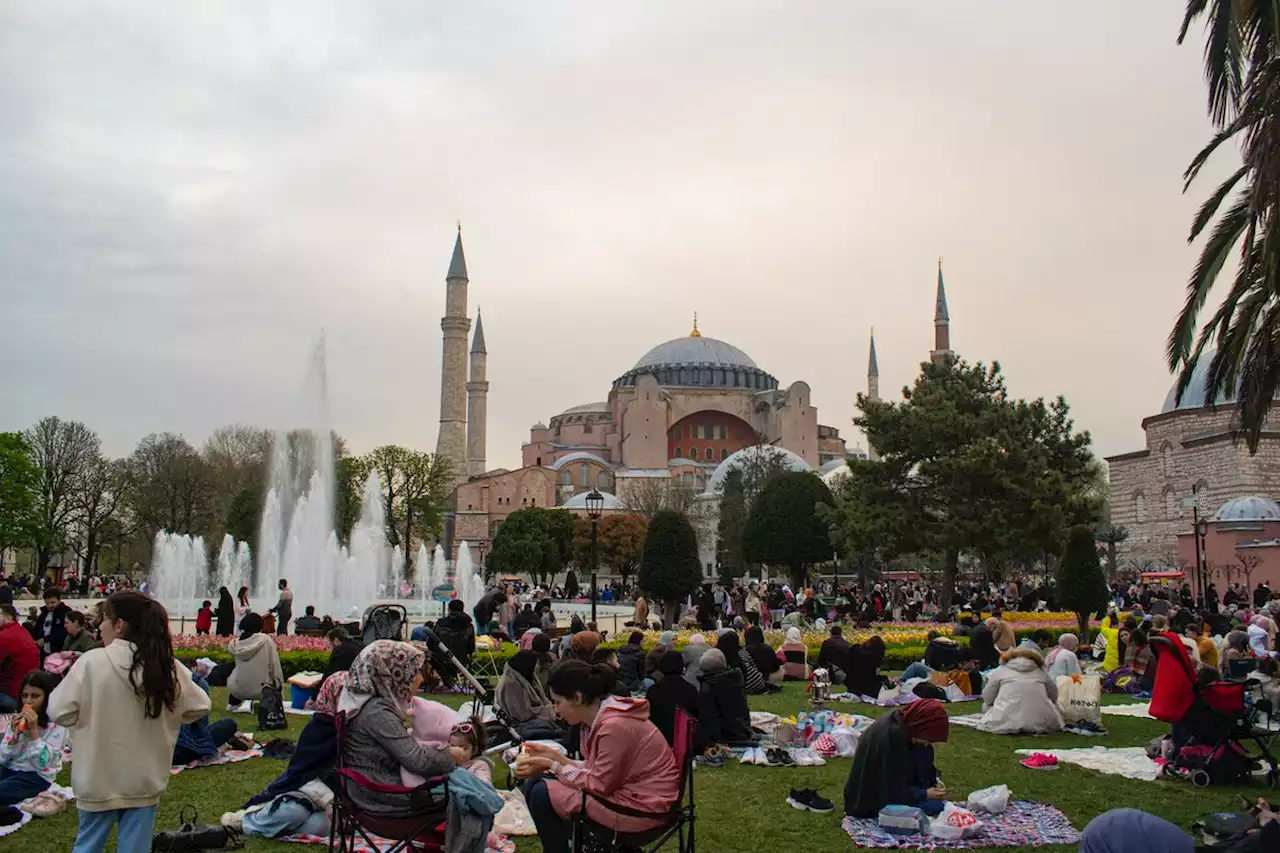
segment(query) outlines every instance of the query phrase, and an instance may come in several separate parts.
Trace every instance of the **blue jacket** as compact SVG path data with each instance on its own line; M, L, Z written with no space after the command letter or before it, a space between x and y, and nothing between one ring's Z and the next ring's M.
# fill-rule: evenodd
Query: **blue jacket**
M182 724L179 729L176 747L189 750L202 757L210 756L217 753L217 747L214 743L209 733L209 716L207 715L192 723ZM210 694L210 688L205 678L193 673L192 677L194 682L203 689L206 694Z

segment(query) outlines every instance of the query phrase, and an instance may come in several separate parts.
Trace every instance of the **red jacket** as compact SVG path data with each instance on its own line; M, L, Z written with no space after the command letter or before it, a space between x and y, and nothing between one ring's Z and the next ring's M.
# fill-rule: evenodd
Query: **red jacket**
M196 626L196 630L201 631L207 631L211 630L213 618L213 611L209 608L202 608L197 612Z
M19 695L22 680L29 672L39 669L40 663L39 650L27 630L16 621L0 627L0 692L17 699Z

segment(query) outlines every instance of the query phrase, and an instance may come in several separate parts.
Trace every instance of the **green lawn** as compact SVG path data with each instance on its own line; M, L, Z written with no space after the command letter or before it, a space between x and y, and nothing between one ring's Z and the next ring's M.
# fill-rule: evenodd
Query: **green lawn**
M1079 829L1092 817L1113 807L1136 807L1159 815L1185 827L1212 811L1237 809L1239 789L1196 790L1188 783L1172 781L1136 782L1067 766L1052 772L1026 770L1017 763L1016 747L1141 746L1166 730L1160 723L1136 718L1103 716L1110 734L1096 739L1065 735L1037 738L1007 738L954 726L949 742L938 747L938 763L950 789L960 795L992 784L1007 783L1017 798L1052 803L1064 811ZM855 849L840 827L841 795L850 760L837 758L818 768L774 768L728 764L722 769L697 769L695 779L698 849L710 853L792 849L815 853ZM217 822L221 813L238 807L282 771L286 762L261 758L237 764L191 770L173 778L159 808L158 827L175 827L179 808L188 804L195 806L202 822ZM0 850L20 850L24 853L64 853L71 848L76 828L75 809L53 818L33 821L15 835L0 841ZM824 816L793 810L784 801L792 787L814 787L837 804L837 811ZM752 699L753 709L792 714L805 703L800 685L788 685L784 693ZM295 851L306 848L263 839L247 839L246 851ZM214 718L225 717L226 689L214 689ZM841 710L878 716L883 710L861 705L834 705ZM277 734L296 738L307 718L289 716L290 731ZM536 839L519 839L520 853L540 850ZM979 710L977 703L950 706L955 715ZM242 729L257 730L255 717L240 715ZM449 705L461 705L464 697L442 697ZM1257 788L1247 792L1253 798L1263 791ZM1065 853L1070 847L1044 848ZM68 783L69 770L60 781Z

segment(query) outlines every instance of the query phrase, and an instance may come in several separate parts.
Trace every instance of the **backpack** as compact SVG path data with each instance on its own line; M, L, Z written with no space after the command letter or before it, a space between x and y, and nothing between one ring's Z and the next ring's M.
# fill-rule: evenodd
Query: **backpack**
M273 730L286 729L288 724L285 716L282 689L279 684L263 686L257 708L258 725L261 730Z

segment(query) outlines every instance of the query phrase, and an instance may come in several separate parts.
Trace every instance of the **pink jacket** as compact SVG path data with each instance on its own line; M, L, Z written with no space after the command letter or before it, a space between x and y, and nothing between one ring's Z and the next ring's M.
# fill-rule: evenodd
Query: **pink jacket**
M550 800L557 814L564 818L580 811L584 789L628 808L659 814L669 810L679 797L680 771L662 733L649 720L649 703L642 699L609 697L604 700L595 722L582 738L583 762L557 764L556 779L547 783ZM616 814L588 796L587 815L596 823L623 832L638 832L652 828L660 822Z

